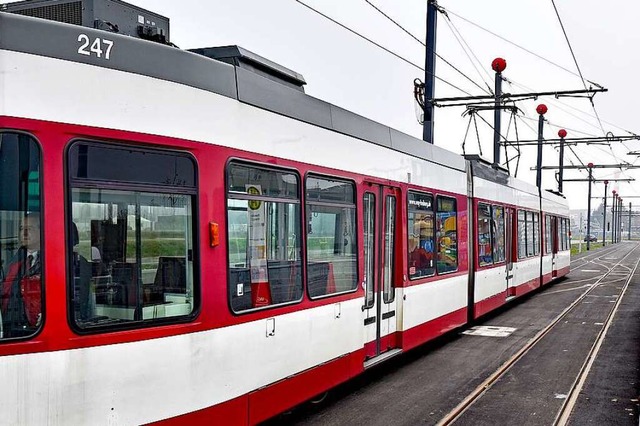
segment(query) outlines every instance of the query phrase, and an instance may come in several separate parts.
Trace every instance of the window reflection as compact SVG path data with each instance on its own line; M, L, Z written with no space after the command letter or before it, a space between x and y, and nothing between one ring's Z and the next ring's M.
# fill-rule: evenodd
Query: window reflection
M229 278L228 290L231 306L234 312L238 312L282 304L300 300L302 296L301 245L301 211L299 197L299 184L297 175L287 172L239 164L231 164L227 171L228 181L227 204L228 234L228 256Z
M307 283L309 295L314 297L355 290L357 286L357 248L355 204L355 187L353 183L330 178L316 177L308 177L306 182L307 206Z
M0 133L0 318L0 339L6 339L32 336L42 324L43 315L42 284L43 259L41 238L42 234L40 208L40 149L32 138L26 135L11 133Z
M190 314L194 310L193 285L192 199L190 195L97 189L84 189L74 188L72 192L72 199L73 269L74 273L73 294L74 317L80 327L156 319Z

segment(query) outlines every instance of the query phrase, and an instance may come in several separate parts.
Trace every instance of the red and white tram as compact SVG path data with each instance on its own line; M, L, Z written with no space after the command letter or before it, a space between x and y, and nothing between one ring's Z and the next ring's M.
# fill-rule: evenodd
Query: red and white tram
M462 325L569 272L568 209L565 198L516 180L476 159L466 159L304 94L300 75L241 49L231 48L234 65L208 58L221 50L203 49L196 53L88 28L0 13L0 243L1 279L0 399L7 408L0 415L0 424L118 424L175 423L222 420L227 424L256 424L360 374L367 368Z

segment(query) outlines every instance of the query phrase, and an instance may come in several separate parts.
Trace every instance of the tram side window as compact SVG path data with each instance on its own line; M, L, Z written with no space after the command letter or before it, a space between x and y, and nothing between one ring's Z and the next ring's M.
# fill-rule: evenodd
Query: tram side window
M375 237L375 205L376 207L375 196L373 193L368 192L364 194L363 203L364 253L364 269L365 273L364 277L365 283L365 302L364 307L368 309L374 306L375 299L374 286L374 261L376 244Z
M194 161L183 154L77 141L70 147L68 155L70 189L69 256L70 283L69 288L71 310L75 327L86 330L160 322L164 323L171 318L187 317L195 311L198 299L194 246L196 174Z
M478 262L480 266L486 266L505 261L505 229L504 211L503 207L493 206L483 203L479 203L478 208Z
M526 212L526 238L527 246L526 253L527 257L534 255L534 248L535 240L533 216L533 212Z
M492 265L494 261L493 256L494 237L493 233L491 205L480 203L478 205L478 261L480 266Z
M539 213L534 211L533 216L533 255L540 255L540 237L541 235L540 230L540 226Z
M564 248L565 242L563 236L563 232L562 230L564 226L564 219L558 217L557 219L556 236L558 240L558 249L562 251Z
M523 258L527 257L527 239L526 218L525 211L522 210L518 210L518 222L517 226L518 232L518 258Z
M438 196L437 199L436 222L437 260L436 265L438 274L456 271L458 267L457 227L457 211L456 200L453 198Z
M232 162L227 168L227 199L229 280L228 287L230 302L233 311L238 312L295 302L302 300L301 241L301 210L299 177L294 172Z
M408 267L410 280L430 276L435 274L434 220L433 201L433 195L414 192L408 192L408 254Z
M504 208L499 206L492 206L493 211L494 241L493 249L494 249L493 255L494 263L505 262L505 225Z
M354 291L357 287L357 233L355 202L355 187L353 183L337 179L309 175L306 179L306 190L307 250L307 290L311 298L350 291Z
M565 224L563 238L565 242L565 250L569 250L570 248L570 237L569 235L570 223L569 219L565 218L564 221Z
M545 215L545 254L549 254L553 251L552 242L552 217L549 215Z
M386 203L387 210L385 215L384 234L384 250L385 256L383 278L383 297L384 303L390 303L394 301L395 297L393 278L395 274L395 254L396 214L396 197L388 195Z
M0 340L8 340L16 338L24 338L34 335L42 324L43 304L42 241L41 211L40 148L34 139L26 135L8 132L0 132L0 210Z

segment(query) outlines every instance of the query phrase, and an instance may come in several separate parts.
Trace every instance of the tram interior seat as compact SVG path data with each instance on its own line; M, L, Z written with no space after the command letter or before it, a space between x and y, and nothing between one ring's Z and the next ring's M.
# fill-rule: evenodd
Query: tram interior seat
M147 287L148 291L144 298L145 302L166 302L165 294L169 293L186 294L186 258L183 256L159 256L158 268L152 285Z
M308 264L307 272L307 283L309 295L313 297L321 296L330 293L335 292L335 289L328 289L330 283L329 278L330 266L330 262L315 262Z
M269 284L272 304L279 304L299 300L302 296L302 290L301 261L282 261L267 261ZM252 308L250 268L230 268L230 283L229 287L231 304L234 311L240 311Z
M135 263L119 262L113 262L111 270L111 275L110 279L97 281L95 291L97 304L128 306L136 306L137 267Z
M250 272L248 268L239 268L231 268L229 276L230 284L228 287L230 294L231 306L234 312L250 309L252 305L251 298L251 291Z
M301 274L300 261L268 261L268 273L271 292L272 303L278 304L301 299L302 294L302 285L298 285L302 279Z

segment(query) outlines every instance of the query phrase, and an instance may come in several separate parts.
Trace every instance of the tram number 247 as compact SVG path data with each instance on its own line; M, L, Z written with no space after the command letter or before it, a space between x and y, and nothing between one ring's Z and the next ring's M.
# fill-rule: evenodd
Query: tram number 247
M85 34L79 34L77 41L82 44L78 48L77 53L82 55L89 56L95 55L99 58L102 58L104 54L104 59L109 60L111 51L114 45L113 41L107 39L95 38L92 42L89 36Z

